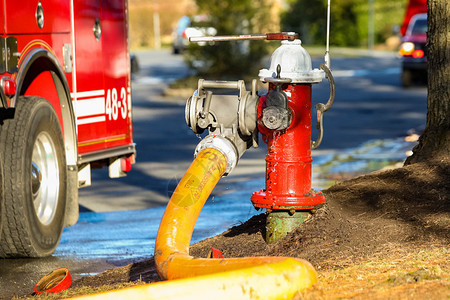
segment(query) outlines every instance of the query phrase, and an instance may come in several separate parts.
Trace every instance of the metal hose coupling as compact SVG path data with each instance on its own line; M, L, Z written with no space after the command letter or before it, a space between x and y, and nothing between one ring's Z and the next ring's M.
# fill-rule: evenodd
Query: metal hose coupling
M196 157L203 150L209 148L215 149L219 151L224 155L227 161L227 167L223 176L224 177L231 173L236 166L239 159L238 151L236 147L233 142L224 136L220 135L210 134L198 143L197 147L195 148L194 157Z
M209 148L215 149L221 152L225 156L227 163L226 169L223 177L227 176L234 169L237 164L239 158L238 151L234 143L229 139L224 136L220 135L216 135L210 134L200 141L196 148L194 154L195 158L203 150Z

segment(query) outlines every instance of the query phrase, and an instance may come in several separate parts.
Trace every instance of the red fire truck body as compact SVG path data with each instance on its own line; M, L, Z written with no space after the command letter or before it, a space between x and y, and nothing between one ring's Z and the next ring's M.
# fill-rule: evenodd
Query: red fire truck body
M110 177L124 176L134 161L135 149L132 137L130 58L128 46L127 0L34 0L28 1L6 0L0 2L1 17L0 22L0 88L0 184L0 257L35 257L51 255L59 242L63 227L73 225L78 218L78 188L90 184L90 169L108 165Z

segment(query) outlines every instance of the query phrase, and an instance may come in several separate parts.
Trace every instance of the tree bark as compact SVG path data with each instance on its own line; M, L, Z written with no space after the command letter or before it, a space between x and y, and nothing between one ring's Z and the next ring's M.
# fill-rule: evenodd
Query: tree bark
M447 0L428 0L427 5L428 31L427 37L428 61L428 92L427 103L428 107L426 128L419 140L418 144L413 150L413 155L407 159L406 164L411 164L432 159L441 158L448 160L450 153L450 2Z

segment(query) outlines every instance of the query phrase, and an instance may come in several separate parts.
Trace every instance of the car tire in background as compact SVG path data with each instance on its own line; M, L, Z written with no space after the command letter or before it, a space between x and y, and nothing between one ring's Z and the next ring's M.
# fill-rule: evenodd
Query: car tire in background
M57 115L51 104L45 99L38 97L18 97L13 119L4 120L0 134L0 144L3 161L4 174L8 174L4 179L4 211L3 230L0 242L0 257L41 257L51 255L58 245L64 225L64 216L66 196L67 170L63 138Z
M413 81L413 74L412 70L408 69L403 69L402 72L401 77L401 81L402 87L407 88L411 86Z
M180 54L180 49L175 47L172 48L172 52L175 56L176 55Z
M139 61L136 55L135 54L131 54L130 57L130 70L132 74L138 73L140 69Z

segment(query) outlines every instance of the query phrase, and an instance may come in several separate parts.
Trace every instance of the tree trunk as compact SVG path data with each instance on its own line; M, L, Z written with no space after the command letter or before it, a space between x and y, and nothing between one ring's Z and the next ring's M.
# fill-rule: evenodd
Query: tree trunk
M413 149L413 155L407 159L406 164L411 164L436 158L448 160L450 153L450 17L450 2L447 0L428 0L427 6L428 22L427 48L428 50L428 92L427 103L428 107L426 128L419 140L419 144Z

